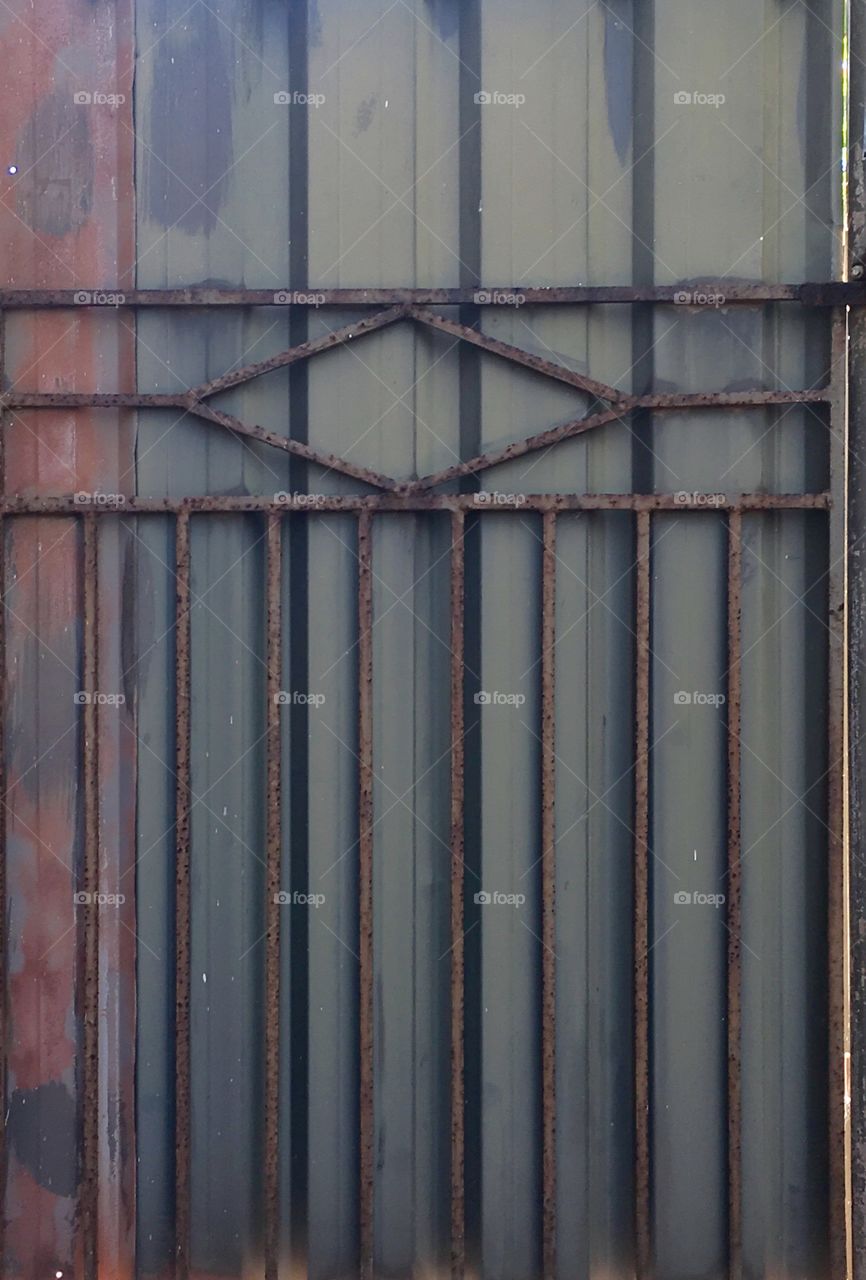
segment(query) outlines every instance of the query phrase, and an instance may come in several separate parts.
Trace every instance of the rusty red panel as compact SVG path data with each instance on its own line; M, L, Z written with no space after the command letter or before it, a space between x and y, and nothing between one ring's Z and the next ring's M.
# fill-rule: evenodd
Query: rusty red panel
M133 1275L134 1171L133 1100L134 936L134 703L126 694L122 583L129 538L118 526L92 528L98 544L99 582L89 581L88 599L99 593L95 671L83 665L85 558L80 522L32 519L7 532L6 604L7 918L8 1013L3 1276L85 1275L98 1250L103 1274L121 1278ZM4 7L0 47L3 112L0 121L0 227L4 287L61 289L134 282L132 154L132 14L130 1L14 0ZM125 411L56 409L38 413L8 411L5 485L16 492L133 492L133 423ZM83 307L69 312L19 312L8 324L4 389L20 384L46 391L134 390L133 320ZM84 782L76 773L88 753L93 757L98 834L86 864ZM88 1144L90 1171L82 1166L84 1088L98 1093L98 1125ZM87 741L86 697L112 696L99 710L98 745ZM86 999L83 968L88 944L98 938L91 977ZM98 1025L85 1034L85 1008L93 1009ZM93 887L113 902L92 901ZM84 1188L91 1185L95 1197L88 1209ZM74 894L91 893L91 902L76 902ZM85 1045L98 1055L87 1067Z

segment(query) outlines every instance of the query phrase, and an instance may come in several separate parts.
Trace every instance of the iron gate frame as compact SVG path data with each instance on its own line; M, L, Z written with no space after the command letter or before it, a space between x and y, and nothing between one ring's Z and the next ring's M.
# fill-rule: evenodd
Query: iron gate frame
M825 512L828 523L828 884L830 1251L833 1277L852 1274L848 1062L848 881L845 841L845 452L847 443L848 310L866 306L866 285L848 282L733 286L721 279L685 282L677 287L316 289L316 300L296 292L199 288L165 290L0 290L0 539L8 521L19 517L77 517L82 529L84 674L86 691L98 688L99 550L97 517L174 515L176 778L175 836L175 1277L188 1280L190 1213L191 521L195 514L259 513L266 524L264 1251L266 1280L277 1280L279 1239L279 1080L281 762L283 760L277 700L282 678L281 519L287 514L354 513L357 519L360 1276L373 1280L373 526L374 516L396 512L450 512L451 1276L464 1276L464 1069L463 810L464 809L464 621L466 516L533 511L541 517L542 1276L556 1280L555 615L557 517L561 512L632 512L635 555L633 976L636 1276L652 1276L649 1027L650 652L652 513L705 514L706 507L684 504L674 493L501 494L494 506L471 493L432 493L439 486L622 420L638 410L666 412L821 404L829 407L829 488L815 493L743 493L713 504L726 515L726 694L728 1275L741 1280L741 749L742 516L750 512ZM569 422L407 482L354 464L213 408L206 402L217 393L406 321L445 333L591 396L589 411ZM688 314L693 290L724 293L725 306L794 303L831 310L831 382L803 389L631 395L427 309L434 304L491 307L501 294L519 293L528 305L675 304ZM96 495L6 495L3 454L7 415L18 408L178 408L237 437L272 446L380 490L375 494L126 498L106 505ZM143 307L385 307L320 337L176 394L38 392L5 389L5 312L108 306ZM98 913L84 914L82 1176L79 1194L86 1280L98 1276ZM97 894L99 881L99 704L83 704L84 893ZM0 920L6 930L6 824L0 823ZM5 609L0 610L0 714L6 716ZM0 945L0 989L7 989L7 938ZM0 1042L6 1043L8 1009L0 999ZM0 792L6 785L6 761L0 733ZM5 598L5 556L0 557L0 594Z

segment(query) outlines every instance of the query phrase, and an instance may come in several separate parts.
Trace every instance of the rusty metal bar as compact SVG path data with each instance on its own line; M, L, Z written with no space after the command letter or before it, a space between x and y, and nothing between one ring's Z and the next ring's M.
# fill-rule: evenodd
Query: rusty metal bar
M848 840L844 856L847 861L850 929L849 1012L850 1038L849 1094L850 1100L850 1275L853 1280L866 1280L866 962L866 692L866 317L859 312L849 315L844 400L835 419L837 431L843 427L847 455L846 498L847 539L843 543L845 559L844 587L847 599L845 638L847 686L847 778L846 789ZM855 270L866 276L866 8L866 0L850 0L849 11L849 61L850 77L847 169L848 216L845 273ZM830 603L831 623L838 636L840 603L837 579L835 597ZM834 1164L838 1147L838 1116L831 1118L834 1122L830 1135ZM831 445L831 469L835 459Z
M278 1280L280 1205L279 1188L280 965L281 936L280 893L282 841L281 794L282 745L280 696L282 677L282 516L271 512L267 517L267 583L266 616L267 653L266 772L267 783L266 840L265 1080L264 1177L265 1253L265 1280Z
M196 400L186 399L184 405L190 415L221 426L238 435L256 440L312 462L327 470L337 471L374 487L386 490L396 490L399 486L397 481L366 468L358 466L333 454L321 453L304 443L266 430L258 425L247 424L233 415L214 409Z
M592 285L541 287L516 284L450 288L338 288L295 291L288 288L277 290L220 288L205 286L169 289L124 289L119 286L105 290L37 289L0 291L0 308L17 309L100 307L107 310L131 307L289 306L301 308L404 305L451 305L472 304L489 308L515 306L507 300L519 297L521 305L574 305L652 303L681 305L684 311L701 311L714 304L700 300L704 294L724 297L718 305L755 305L779 302L796 302L812 307L866 305L866 284L854 282L826 282L746 284L717 278L651 286ZM683 302L683 294L689 294L694 302Z
M98 524L90 513L83 520L83 689L84 693L83 732L84 855L82 884L84 912L83 937L84 959L83 1026L83 1117L82 1174L80 1197L85 1280L96 1280L98 1265L99 1131L99 916L97 900L99 889L99 751L98 728Z
M191 389L191 395L201 400L276 369L288 366L362 337L406 318L408 313L404 306L400 305L377 313L362 320L349 323L318 338L306 341L265 360L253 363Z
M176 689L176 804L175 837L176 882L175 891L175 1137L176 1141L175 1190L175 1280L186 1280L189 1275L191 1166L190 1063L190 977L191 917L190 904L191 814L191 711L190 544L189 512L181 511L177 517L175 535L176 610L175 615Z
M32 392L21 390L11 389L0 395L0 406L16 409L23 408L127 408L134 407L157 408L184 408L189 393L163 394L159 393L83 392L60 391L54 392Z
M742 1097L741 1064L742 1014L741 877L741 750L742 628L742 517L740 512L731 512L728 523L727 601L727 842L728 846L727 923L727 1046L728 1202L729 1280L742 1280Z
M772 390L754 389L732 392L715 391L691 393L669 393L649 394L637 397L631 403L631 408L655 410L659 411L722 408L761 408L777 405L808 403L827 403L831 396L831 389L827 386L819 388L788 390Z
M556 1280L557 1268L556 1061L556 847L555 802L556 769L555 746L556 553L556 512L546 512L543 517L541 677L541 807L542 983L542 1194L543 1280Z
M374 959L373 952L373 730L372 722L373 690L372 628L373 624L372 515L362 510L358 522L358 616L359 694L358 698L359 738L359 1040L360 1064L360 1280L373 1280L374 1218L374 1105L373 1082L374 1059L373 1016Z
M852 1227L848 1178L850 1122L847 1100L851 1097L851 1059L849 961L850 935L845 835L845 733L846 715L845 508L847 439L848 324L844 309L834 313L831 345L833 397L829 417L829 467L831 492L839 498L830 513L828 556L828 756L827 815L828 837L828 955L829 1157L830 1179L829 1207L832 1275L847 1278L853 1274ZM852 469L857 469L852 450Z
M560 381L577 389L588 392L600 399L616 403L626 398L623 393L606 384L571 370L559 363L536 355L516 346L499 340L486 333L459 322L447 319L422 308L412 307L406 313L424 325L477 346L488 352L525 367L544 376Z
M0 796L2 803L0 810L0 1271L6 1263L6 1220L8 1152L6 1131L8 1088L8 953L9 945L7 905L7 811L6 722L8 702L6 670L6 522L0 517ZM6 495L5 449L8 414L0 408L0 495ZM0 390L4 389L6 381L6 314L0 310Z
M262 496L254 495L161 499L135 498L116 505L103 505L98 501L80 502L69 496L40 498L10 497L0 504L0 516L97 514L106 516L201 512L215 514L268 511L292 511L310 514L340 512L475 511L480 514L508 511L569 511L614 510L639 512L674 511L682 515L712 511L828 510L831 505L829 492L798 494L681 495L673 494L495 494L482 502L483 494L390 494L363 496L313 495Z
M641 409L664 411L735 407L746 408L788 404L829 402L832 393L829 387L788 390L746 389L735 392L658 393L635 397L617 392L601 383L589 388L589 380L557 364L503 343L469 327L443 320L432 326L450 333L457 329L464 331L465 340L489 350L505 359L581 389L589 389L600 398L616 402L620 413L598 413L554 429L574 434L578 423L585 429L614 420L622 414ZM233 429L280 448L294 442L205 405L204 398L220 390L218 378L215 383L174 393L110 392L41 392L11 389L0 395L0 406L14 409L29 408L170 408L183 409L208 421L230 424ZM261 362L271 367L294 363L289 357L302 348L296 347L271 361ZM269 370L260 368L243 378L227 375L235 381L245 381ZM431 321L439 319L430 312ZM417 311L405 314L429 314ZM527 440L513 443L525 445Z
M635 724L634 827L635 847L634 886L634 1082L635 1096L635 1224L637 1280L648 1280L651 1274L650 1121L649 1054L649 818L650 630L650 518L649 511L639 511L636 518Z
M464 879L464 800L465 778L464 706L465 604L465 516L461 509L451 516L452 547L451 551L450 710L451 732L450 827L451 869L450 873L451 979L451 1095L450 1099L451 1147L451 1280L462 1280L465 1270L465 1140L464 1028L465 1008Z

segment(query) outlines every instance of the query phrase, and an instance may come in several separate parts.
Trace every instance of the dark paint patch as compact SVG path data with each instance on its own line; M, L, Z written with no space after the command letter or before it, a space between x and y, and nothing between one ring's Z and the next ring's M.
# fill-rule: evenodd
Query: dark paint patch
M68 1089L59 1082L51 1082L29 1090L14 1090L8 1104L7 1134L16 1157L40 1186L56 1195L70 1197L75 1194L78 1179L76 1138L77 1130L76 1105Z
M610 4L604 6L605 33L604 42L604 56L606 99L608 122L617 155L621 163L625 163L632 142L634 93L633 75L634 71L634 45L630 27L617 13L617 9L624 9L623 0L611 0Z
M166 229L176 225L189 233L210 232L217 226L218 210L226 197L233 156L230 65L226 43L231 37L209 8L197 5L186 20L160 40L154 52L153 82L157 89L149 96L150 128L144 157L145 173L142 196L148 215ZM171 28L172 17L166 16L165 27Z
M378 100L377 95L373 94L361 102L358 107L356 113L356 126L353 132L353 136L357 137L368 129L372 122Z
M426 5L430 11L431 22L440 38L444 41L451 39L458 32L460 17L460 0L425 0Z
M90 132L91 113L95 110L112 110L107 106L75 104L73 90L57 88L54 92L40 100L18 134L15 151L20 177L15 188L18 215L32 230L53 236L63 236L83 225L91 212L93 181L93 159Z

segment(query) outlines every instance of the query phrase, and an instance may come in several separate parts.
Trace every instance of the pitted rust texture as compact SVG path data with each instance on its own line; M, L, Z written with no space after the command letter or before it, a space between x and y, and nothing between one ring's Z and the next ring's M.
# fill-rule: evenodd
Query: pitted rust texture
M555 705L556 585L556 513L547 511L543 517L541 662L541 851L542 951L542 1196L543 1280L557 1280L557 1226L556 1205L557 1183L556 1142L556 839L555 806L556 769Z
M852 1089L852 1031L849 981L850 929L848 917L849 878L847 865L845 788L847 761L845 740L847 711L854 698L849 699L845 655L848 614L846 607L846 510L841 502L829 514L828 621L829 625L828 700L828 783L827 790L829 851L828 870L829 1018L829 1119L831 1267L835 1275L844 1275L848 1267L847 1248L848 1212L846 1202L847 1146ZM850 375L848 357L848 316L842 308L834 316L832 335L832 398L830 412L830 484L832 492L844 492L848 462L849 441L848 424L848 388Z
M450 845L451 1009L451 1084L450 1107L451 1144L450 1167L451 1189L451 1280L462 1280L465 1268L465 1135L464 1034L465 1000L464 885L464 801L465 779L464 678L465 633L464 620L465 598L465 518L463 510L456 510L451 518L450 650L451 654L450 677Z
M175 1210L176 1280L186 1280L189 1274L191 1134L190 1095L190 947L191 914L190 881L191 829L191 735L190 584L190 537L189 512L178 513L175 530L175 717L176 721L175 910L175 1161Z
M475 305L492 308L502 307L501 298L520 295L524 305L572 305L653 303L678 305L684 310L698 310L701 304L683 304L680 300L684 292L723 295L723 306L794 302L811 307L859 306L866 304L866 284L841 281L767 284L732 283L723 279L700 279L669 285L643 286L569 286L541 287L516 284L453 288L340 288L294 291L289 288L278 290L219 288L199 285L172 289L124 289L120 286L101 290L48 289L0 290L0 308L17 309L93 307L183 307L244 306L335 307L378 305ZM106 297L123 300L106 304Z
M99 709L96 695L99 685L98 638L99 618L98 579L98 524L91 512L83 520L84 557L83 574L83 686L87 699L83 705L82 728L83 740L84 852L81 891L85 896L83 913L83 1030L82 1177L79 1194L83 1241L85 1280L95 1280L98 1262L99 1139L99 913L97 902L99 887Z
M279 1225L279 1089L281 912L279 902L282 843L281 803L281 706L279 698L282 680L282 524L280 516L271 512L267 518L267 594L266 609L267 655L266 766L267 788L266 828L266 871L265 1050L264 1149L265 1279L276 1280L278 1272Z
M651 528L649 511L639 511L636 518L635 673L634 862L634 1067L635 1111L635 1227L637 1280L649 1280L651 1273L651 1232L649 1094L649 842L650 720L650 582Z
M359 802L358 806L359 894L359 1051L360 1096L359 1100L360 1156L359 1184L360 1260L360 1280L373 1280L374 1216L374 1095L373 1087L374 1053L373 851L374 802L373 793L373 663L372 640L373 616L372 519L370 511L361 511L358 522L358 674Z
M264 511L279 511L307 513L350 512L474 511L482 515L506 511L575 511L610 510L643 512L674 511L682 515L706 513L708 506L686 502L677 494L507 494L495 503L480 501L477 494L412 494L407 495L389 494L362 496L316 495L313 503L308 495L286 495L285 499L273 495L211 496L180 499L144 498L129 499L121 505L104 505L92 500L82 502L72 496L38 498L10 497L0 504L0 516L53 515L81 515L88 513L104 516L199 513L222 514ZM818 493L713 495L712 511L828 510L832 504L829 492Z
M742 644L742 514L735 510L729 515L728 531L727 604L727 811L728 881L726 897L727 925L727 1043L728 1117L729 1274L732 1280L742 1280L742 1098L741 1065L742 1014L741 809L741 738Z

